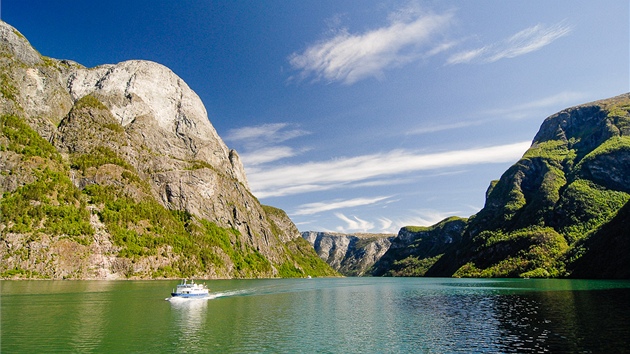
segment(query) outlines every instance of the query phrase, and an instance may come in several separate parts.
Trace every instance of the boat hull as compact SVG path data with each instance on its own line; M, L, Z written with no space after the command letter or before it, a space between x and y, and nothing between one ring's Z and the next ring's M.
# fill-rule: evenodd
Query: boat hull
M192 294L191 294L172 293L171 292L171 296L175 298L175 297L180 298L203 298L208 296L208 293Z

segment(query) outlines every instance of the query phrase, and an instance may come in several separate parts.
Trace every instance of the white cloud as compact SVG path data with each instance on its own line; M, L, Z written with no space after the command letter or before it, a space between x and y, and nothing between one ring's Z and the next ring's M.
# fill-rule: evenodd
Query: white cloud
M468 127L481 125L487 122L487 120L478 120L474 121L469 121L457 122L448 124L434 125L428 125L419 127L406 132L406 135L418 135L448 130L459 129Z
M406 9L389 16L391 23L387 26L357 34L350 33L346 30L342 30L333 37L310 46L301 53L294 53L289 57L289 61L293 68L300 71L302 79L313 75L316 80L323 80L351 84L368 77L380 77L386 69L406 64L427 56L433 55L452 47L450 43L433 45L434 37L451 24L453 16L451 12L440 15L427 13L423 14L414 9Z
M416 215L403 219L398 220L398 224L399 228L406 226L429 226L434 225L443 220L451 216L459 214L459 211L453 211L447 212L429 209L423 209L414 211Z
M301 53L295 52L289 56L289 62L294 69L298 70L302 79L312 77L316 81L321 80L351 84L369 77L381 78L385 70L404 65L451 50L463 40L449 40L443 35L454 21L454 12L447 12L443 14L423 13L415 8L408 8L389 15L390 23L386 26L361 33L351 33L346 29L339 30L330 38L315 43L309 46ZM540 24L524 29L501 41L477 48L460 51L450 55L446 62L449 65L468 63L490 63L507 58L512 58L536 51L569 34L573 29L563 21L551 26Z
M348 217L341 213L334 213L337 217L346 223L346 226L338 226L337 231L342 233L361 232L368 232L374 229L374 223L361 219L355 216L352 217L352 219Z
M402 227L409 226L432 226L447 218L459 214L457 211L446 212L435 210L423 209L421 210L412 210L408 215L392 219L385 217L379 217L373 221L362 219L356 216L349 217L342 213L335 213L335 216L346 224L336 226L335 231L343 233L362 232L382 233L397 234Z
M255 126L245 127L229 130L224 140L229 141L242 142L251 146L256 146L274 144L280 143L291 139L310 134L310 132L299 129L286 129L292 127L292 125L288 123L271 123Z
M580 103L585 99L586 95L583 93L569 91L565 91L557 94L546 97L536 100L519 104L509 108L495 109L484 112L484 114L493 115L500 115L502 119L506 117L516 118L518 119L529 116L532 111L550 108L561 109L567 106ZM537 119L542 118L537 116Z
M533 101L532 101L516 106L516 109L523 110L527 109L531 109L544 108L552 106L572 104L581 101L585 96L584 94L576 92L566 91L557 94Z
M481 48L464 51L451 55L447 61L447 64L456 64L467 63L471 62L476 59L483 56L488 50L487 46Z
M565 91L550 96L524 103L514 105L510 107L493 109L480 112L475 115L485 117L484 119L472 120L441 124L429 124L410 129L404 135L420 135L442 131L460 129L492 123L499 119L504 120L507 118L515 120L526 118L530 118L541 119L541 110L552 109L560 109L583 102L587 95L583 93L569 91ZM489 119L488 116L494 116Z
M481 148L451 151L429 154L422 154L405 150L394 150L390 152L352 157L340 158L323 162L310 162L301 164L280 166L263 169L258 168L248 171L249 182L253 192L257 197L262 198L274 196L283 196L308 192L346 187L355 183L364 183L368 181L417 171L485 163L498 163L514 161L518 160L529 147L531 142L518 142L520 143Z
M435 47L427 52L425 56L430 57L439 54L448 50L452 48L457 44L455 41L450 41L452 42L448 42L440 44Z
M573 29L563 22L548 27L541 24L527 28L502 41L479 48L459 52L451 55L447 61L447 64L458 64L475 62L490 63L507 58L512 58L536 51L550 44L556 40L569 34Z
M387 218L383 217L378 219L381 225L381 230L389 230L391 227L393 223L393 221Z
M358 198L346 200L337 200L329 202L319 202L304 204L298 207L298 209L291 215L308 215L315 214L320 212L333 210L351 207L368 205L373 204L386 199L390 199L390 196L381 196L383 197L367 198Z
M561 23L548 28L540 24L526 29L515 34L506 41L504 46L494 53L488 60L492 62L505 58L511 58L526 54L540 49L550 44L556 40L567 35L571 32L571 27Z
M238 141L242 140L259 138L273 134L286 125L282 123L271 123L257 126L245 127L230 130L227 134L225 140L233 140Z
M390 186L396 185L407 184L416 181L416 178L398 178L388 177L387 179L377 180L370 180L363 182L355 182L349 187L353 187L357 188L358 187L362 188L367 187Z
M404 216L390 221L389 225L382 225L383 227L377 232L388 233L397 233L402 227L409 226L430 226L434 225L448 217L459 214L456 212L444 212L433 210L424 209L422 210L411 211L411 215Z
M224 140L242 145L242 151L238 152L244 165L248 169L263 164L273 162L282 159L297 156L308 149L295 149L291 147L279 144L289 140L310 134L310 132L297 128L293 125L288 123L271 123L262 125L245 127L229 130Z
M241 159L246 166L255 166L279 160L285 158L296 156L298 154L293 148L286 146L274 146L276 147L271 147L254 150L254 152L246 152L240 155Z

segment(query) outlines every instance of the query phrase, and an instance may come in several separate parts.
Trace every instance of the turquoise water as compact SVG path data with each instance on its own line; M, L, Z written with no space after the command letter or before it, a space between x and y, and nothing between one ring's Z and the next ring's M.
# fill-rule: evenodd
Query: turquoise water
M206 282L211 292L208 299L165 301L178 281L2 281L0 302L0 352L5 353L176 353L337 353L566 352L618 353L630 350L630 281L441 279L429 278L340 278L335 279L216 280Z

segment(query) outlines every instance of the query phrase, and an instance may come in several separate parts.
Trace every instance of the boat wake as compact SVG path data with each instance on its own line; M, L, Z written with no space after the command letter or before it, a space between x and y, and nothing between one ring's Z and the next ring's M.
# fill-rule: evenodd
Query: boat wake
M225 297L238 296L246 295L249 292L245 290L236 290L232 291L229 291L213 293L209 294L207 298L209 299L213 299Z

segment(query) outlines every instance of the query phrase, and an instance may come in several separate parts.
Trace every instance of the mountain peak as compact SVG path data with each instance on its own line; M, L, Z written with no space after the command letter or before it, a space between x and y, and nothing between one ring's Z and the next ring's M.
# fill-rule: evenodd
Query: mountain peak
M0 204L4 216L0 222L4 242L0 242L0 274L37 274L42 277L99 278L137 277L144 278L159 276L243 277L299 276L335 273L308 248L297 229L284 213L263 207L251 193L241 161L236 152L228 149L211 124L202 101L182 79L165 66L154 62L134 60L88 68L73 62L42 57L18 31L5 23L0 23L0 82L1 147Z
M429 276L508 277L573 277L630 278L630 232L627 226L630 194L630 92L626 94L565 109L545 119L531 146L521 159L507 170L498 181L493 181L487 191L485 207L465 222L465 227L460 227L456 242L443 244L443 248L432 248L433 253L426 253L426 244L418 241L423 235L423 231L416 231L405 237L400 236L392 242L393 246L384 256L374 271L402 274L425 274ZM445 232L436 228L439 224L434 226L434 240L445 236Z
M28 65L36 65L42 63L41 55L33 48L25 37L16 29L0 19L0 50L4 52L9 52L13 54L16 59Z

